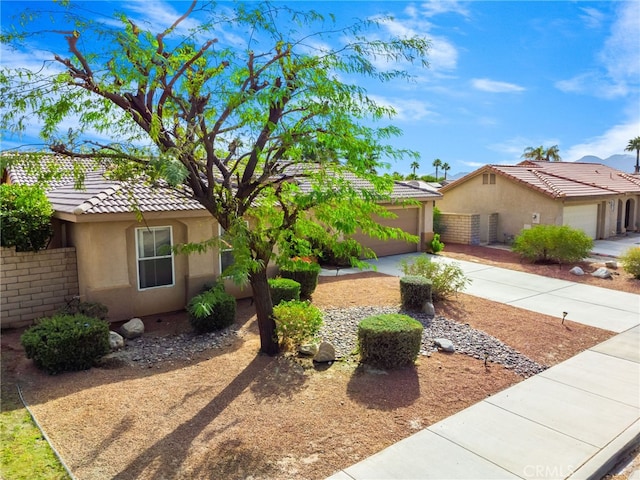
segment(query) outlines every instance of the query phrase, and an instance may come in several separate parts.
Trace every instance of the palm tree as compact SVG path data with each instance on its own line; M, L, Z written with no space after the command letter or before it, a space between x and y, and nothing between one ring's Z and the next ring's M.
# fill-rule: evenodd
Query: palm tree
M630 140L624 151L631 151L636 150L636 161L634 174L640 174L640 136L634 138Z
M520 157L526 160L539 161L561 161L561 158L559 154L559 149L557 145L545 149L542 145L536 148L530 147L525 148L523 155Z
M435 172L436 182L438 179L438 169L441 165L442 167L442 161L438 158L437 158L433 161L432 165L436 168Z
M545 161L552 161L557 162L561 161L561 158L559 154L559 149L558 145L554 145L554 146L548 148L545 152Z
M410 167L414 176L416 175L416 170L420 168L420 166L418 162L417 161L413 161L410 165Z
M446 182L447 177L447 173L450 168L451 168L448 163L447 164L446 162L442 164L442 168L444 172L444 179Z

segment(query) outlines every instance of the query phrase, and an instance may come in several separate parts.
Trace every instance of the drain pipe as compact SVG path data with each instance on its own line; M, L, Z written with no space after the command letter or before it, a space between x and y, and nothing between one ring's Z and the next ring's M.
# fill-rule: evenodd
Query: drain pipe
M69 468L64 461L62 457L53 445L50 439L41 426L32 412L23 396L22 391L19 384L16 383L17 390L21 401L33 421L52 450L57 459L63 467L71 480L77 480Z

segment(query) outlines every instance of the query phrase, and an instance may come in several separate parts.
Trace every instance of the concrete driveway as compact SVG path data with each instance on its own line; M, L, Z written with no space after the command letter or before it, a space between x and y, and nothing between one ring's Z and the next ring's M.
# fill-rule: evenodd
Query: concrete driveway
M630 248L640 246L640 233L629 233L623 236L618 236L605 240L598 240L594 241L594 247L592 253L596 255L608 257L618 257Z

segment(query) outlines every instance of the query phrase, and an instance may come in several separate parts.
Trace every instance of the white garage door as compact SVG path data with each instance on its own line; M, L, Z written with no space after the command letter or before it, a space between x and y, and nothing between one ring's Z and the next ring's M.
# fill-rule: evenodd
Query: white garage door
M407 253L416 252L418 248L418 244L397 240L382 240L362 235L354 235L353 237L364 246L373 250L378 257L383 256ZM377 219L378 223L387 226L399 228L413 235L418 235L419 219L419 208L413 207L414 208L396 209L390 210L398 217L393 219Z
M597 204L589 205L565 206L563 210L563 225L567 225L573 228L580 229L593 239L596 239L597 227L597 217L598 211Z

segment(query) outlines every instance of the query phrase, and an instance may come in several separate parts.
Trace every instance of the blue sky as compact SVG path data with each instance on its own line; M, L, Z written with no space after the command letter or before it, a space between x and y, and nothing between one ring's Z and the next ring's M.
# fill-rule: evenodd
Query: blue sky
M418 174L434 174L433 161L437 157L451 166L450 175L471 171L486 163L505 164L517 163L525 147L558 145L564 161L574 161L586 155L605 157L622 153L629 140L640 134L640 1L628 1L534 1L443 1L421 2L389 1L359 1L289 2L333 13L341 20L386 14L395 16L377 34L420 34L431 40L430 69L410 69L416 78L411 84L365 85L371 95L381 103L393 106L399 114L392 122L405 133L392 144L418 151L421 157ZM106 13L116 8L126 11L135 21L165 26L186 8L187 3L149 0L145 2L86 2L92 11ZM20 52L10 52L3 48L1 61L4 66L37 65L44 56L42 45L31 44ZM51 9L50 2L2 0L2 28L12 24L11 16L25 7ZM17 139L3 135L2 150L33 141L29 136ZM389 170L410 174L409 160L392 164Z

